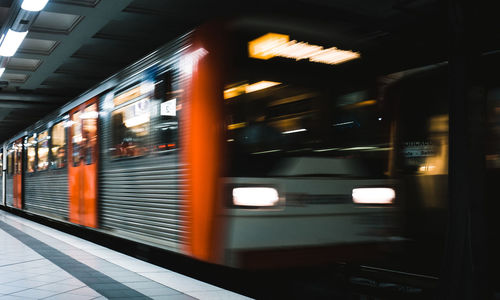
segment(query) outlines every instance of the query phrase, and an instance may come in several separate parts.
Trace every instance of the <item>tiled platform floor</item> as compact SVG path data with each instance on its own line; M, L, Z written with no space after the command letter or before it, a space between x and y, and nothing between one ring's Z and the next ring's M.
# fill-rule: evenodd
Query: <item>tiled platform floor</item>
M250 299L243 296L136 259L84 240L0 210L0 299L76 299L167 299L171 300L198 299Z

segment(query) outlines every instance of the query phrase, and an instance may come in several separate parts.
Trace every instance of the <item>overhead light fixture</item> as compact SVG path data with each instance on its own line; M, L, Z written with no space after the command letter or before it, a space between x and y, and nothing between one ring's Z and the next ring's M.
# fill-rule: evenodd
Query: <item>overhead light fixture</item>
M5 23L7 24L11 24L7 32L8 33L2 32L2 36L0 39L0 56L6 57L10 57L14 55L23 41L27 34L29 29L39 14L40 11L45 7L49 0L23 0L21 4L21 9L16 9L16 13L10 15Z
M80 115L80 119L97 119L99 115L99 113L95 111L86 111L88 112L84 112Z
M28 11L33 11L35 12L40 11L45 7L48 2L48 0L24 0L22 3L21 8Z
M372 146L360 146L356 147L351 147L338 149L341 151L356 151L371 150L378 149L378 147Z
M239 96L240 95L245 94L246 90L246 88L248 85L249 84L245 84L230 88L224 90L224 99L228 99Z
M261 90L266 89L270 87L275 86L281 84L280 82L266 81L259 81L259 82L252 84L249 85L245 87L245 91L246 93L250 93Z
M23 32L19 32L9 29L2 42L0 46L0 55L3 56L9 57L14 55L26 36L28 32L28 31Z
M269 88L281 84L281 82L265 81L266 80L262 81L261 81L251 84L246 83L241 85L224 90L224 99L228 99L233 98L246 93L250 93Z
M229 124L227 127L228 130L233 130L245 127L246 125L247 127L247 123L245 122L240 122L242 123Z
M299 60L307 59L312 62L322 63L334 65L356 59L361 57L360 53L349 50L344 50L333 47L325 49L322 46L314 45L304 42L299 42L295 40L290 41L288 35L273 33L269 33L253 40L248 43L249 57L266 60L277 56Z
M150 121L150 117L149 114L143 114L131 118L124 121L124 125L128 128L134 127L140 125L141 125Z

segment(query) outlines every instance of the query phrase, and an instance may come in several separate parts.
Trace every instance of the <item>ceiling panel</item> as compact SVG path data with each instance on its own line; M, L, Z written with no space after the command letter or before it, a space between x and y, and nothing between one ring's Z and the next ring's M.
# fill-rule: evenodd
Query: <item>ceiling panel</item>
M41 85L57 87L61 86L77 88L91 87L98 82L98 79L93 78L89 78L83 74L71 74L73 75L65 74L53 74L43 81Z
M31 38L26 38L21 45L19 49L20 52L37 54L48 55L56 48L58 43L57 41L37 39Z
M7 68L9 69L18 70L35 71L42 62L43 61L39 59L35 59L19 58L14 57L10 58L7 64Z
M82 18L81 16L69 14L42 11L37 18L33 24L32 30L37 31L48 32L69 34L75 27Z
M17 73L5 72L2 77L2 80L6 80L15 83L24 83L28 78L29 76L30 75Z

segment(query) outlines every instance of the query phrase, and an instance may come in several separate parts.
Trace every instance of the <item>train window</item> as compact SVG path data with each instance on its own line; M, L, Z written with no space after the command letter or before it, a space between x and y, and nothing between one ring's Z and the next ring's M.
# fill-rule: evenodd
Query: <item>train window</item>
M33 136L27 139L27 159L26 170L29 174L35 171L36 161L36 143L35 136Z
M51 132L51 159L52 159L51 163L54 168L61 168L65 167L66 163L66 131L64 127L64 122L61 121L53 126Z
M366 176L385 177L388 170L389 138L389 128L387 123L380 120L376 102L367 95L351 98L350 102L345 103L343 94L339 94L324 87L308 86L291 83L264 81L253 83L244 83L247 92L240 94L230 94L231 89L237 90L242 83L226 87L227 125L227 140L230 150L233 169L229 172L235 172L240 175L262 175L275 173L287 169L286 165L307 157L325 160L325 167L330 162L342 160L344 164L351 167L325 170L320 171L321 175L341 176ZM248 92L253 87L264 82L269 86L253 92Z
M162 80L158 81L155 87L155 98L161 99L158 109L159 113L158 122L155 127L156 131L156 135L158 139L157 150L161 151L175 149L178 147L178 111L180 108L178 101L177 93L172 90L172 75L170 72L163 75Z
M47 170L49 165L49 159L48 161L49 153L49 141L50 137L47 130L45 130L38 135L37 152L38 163L37 164L37 170L40 171Z
M112 114L112 130L113 134L112 139L113 146L112 158L143 156L147 153L150 128L150 102L149 98L144 98L140 100L116 110Z
M72 155L73 165L74 167L79 166L80 162L80 158L82 154L80 152L82 151L81 146L81 142L83 138L82 135L82 129L80 117L81 113L80 111L73 113L71 121L72 121L72 133L71 131L72 139Z
M94 151L97 140L97 104L92 104L86 108L81 116L83 123L83 129L82 127L83 139L82 139L84 150L84 164L88 165L93 163L95 159L95 155Z
M398 122L396 133L397 144L396 159L397 171L406 175L446 175L448 171L448 144L449 125L446 79L446 68L434 68L423 72L419 72L409 75L395 84L387 91L388 95L387 100L396 103L418 103L418 105L398 105L399 118L404 121Z

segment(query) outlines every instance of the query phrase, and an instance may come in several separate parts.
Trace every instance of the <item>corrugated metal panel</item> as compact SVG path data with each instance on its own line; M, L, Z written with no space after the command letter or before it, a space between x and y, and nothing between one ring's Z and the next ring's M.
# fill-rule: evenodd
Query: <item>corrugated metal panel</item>
M182 219L185 212L185 207L182 203L180 195L184 189L184 181L180 176L180 169L177 162L179 156L175 153L118 161L109 161L100 173L100 223L102 228L119 230L142 236L146 239L172 247L178 248L186 231L186 225Z
M13 179L11 178L6 178L6 205L10 207L13 207Z
M47 171L33 174L25 174L25 181L24 179L25 188L24 207L26 210L64 219L68 219L68 179L67 168Z
M180 251L187 229L185 222L186 207L181 198L185 188L185 180L180 176L185 173L179 162L179 153L175 150L162 153L154 152L141 157L116 159L111 158L108 151L115 146L112 142L111 116L114 108L105 105L105 94L100 101L100 110L105 113L100 116L99 131L101 152L100 159L99 188L99 225L102 229L114 231L122 236L128 236L129 238L159 245L176 251ZM153 69L156 77L167 69L174 73L181 53L181 49L185 48L187 41L185 37L162 48L125 70L116 76L128 74L133 70L144 70L145 67L154 65ZM160 102L165 99L150 99L152 111L148 143L149 149L155 149L159 142L154 132L158 125L158 112L154 113L154 107L159 107ZM115 89L116 90L142 79L142 74L131 77L129 76L122 79ZM178 89L178 76L174 76L173 89Z

